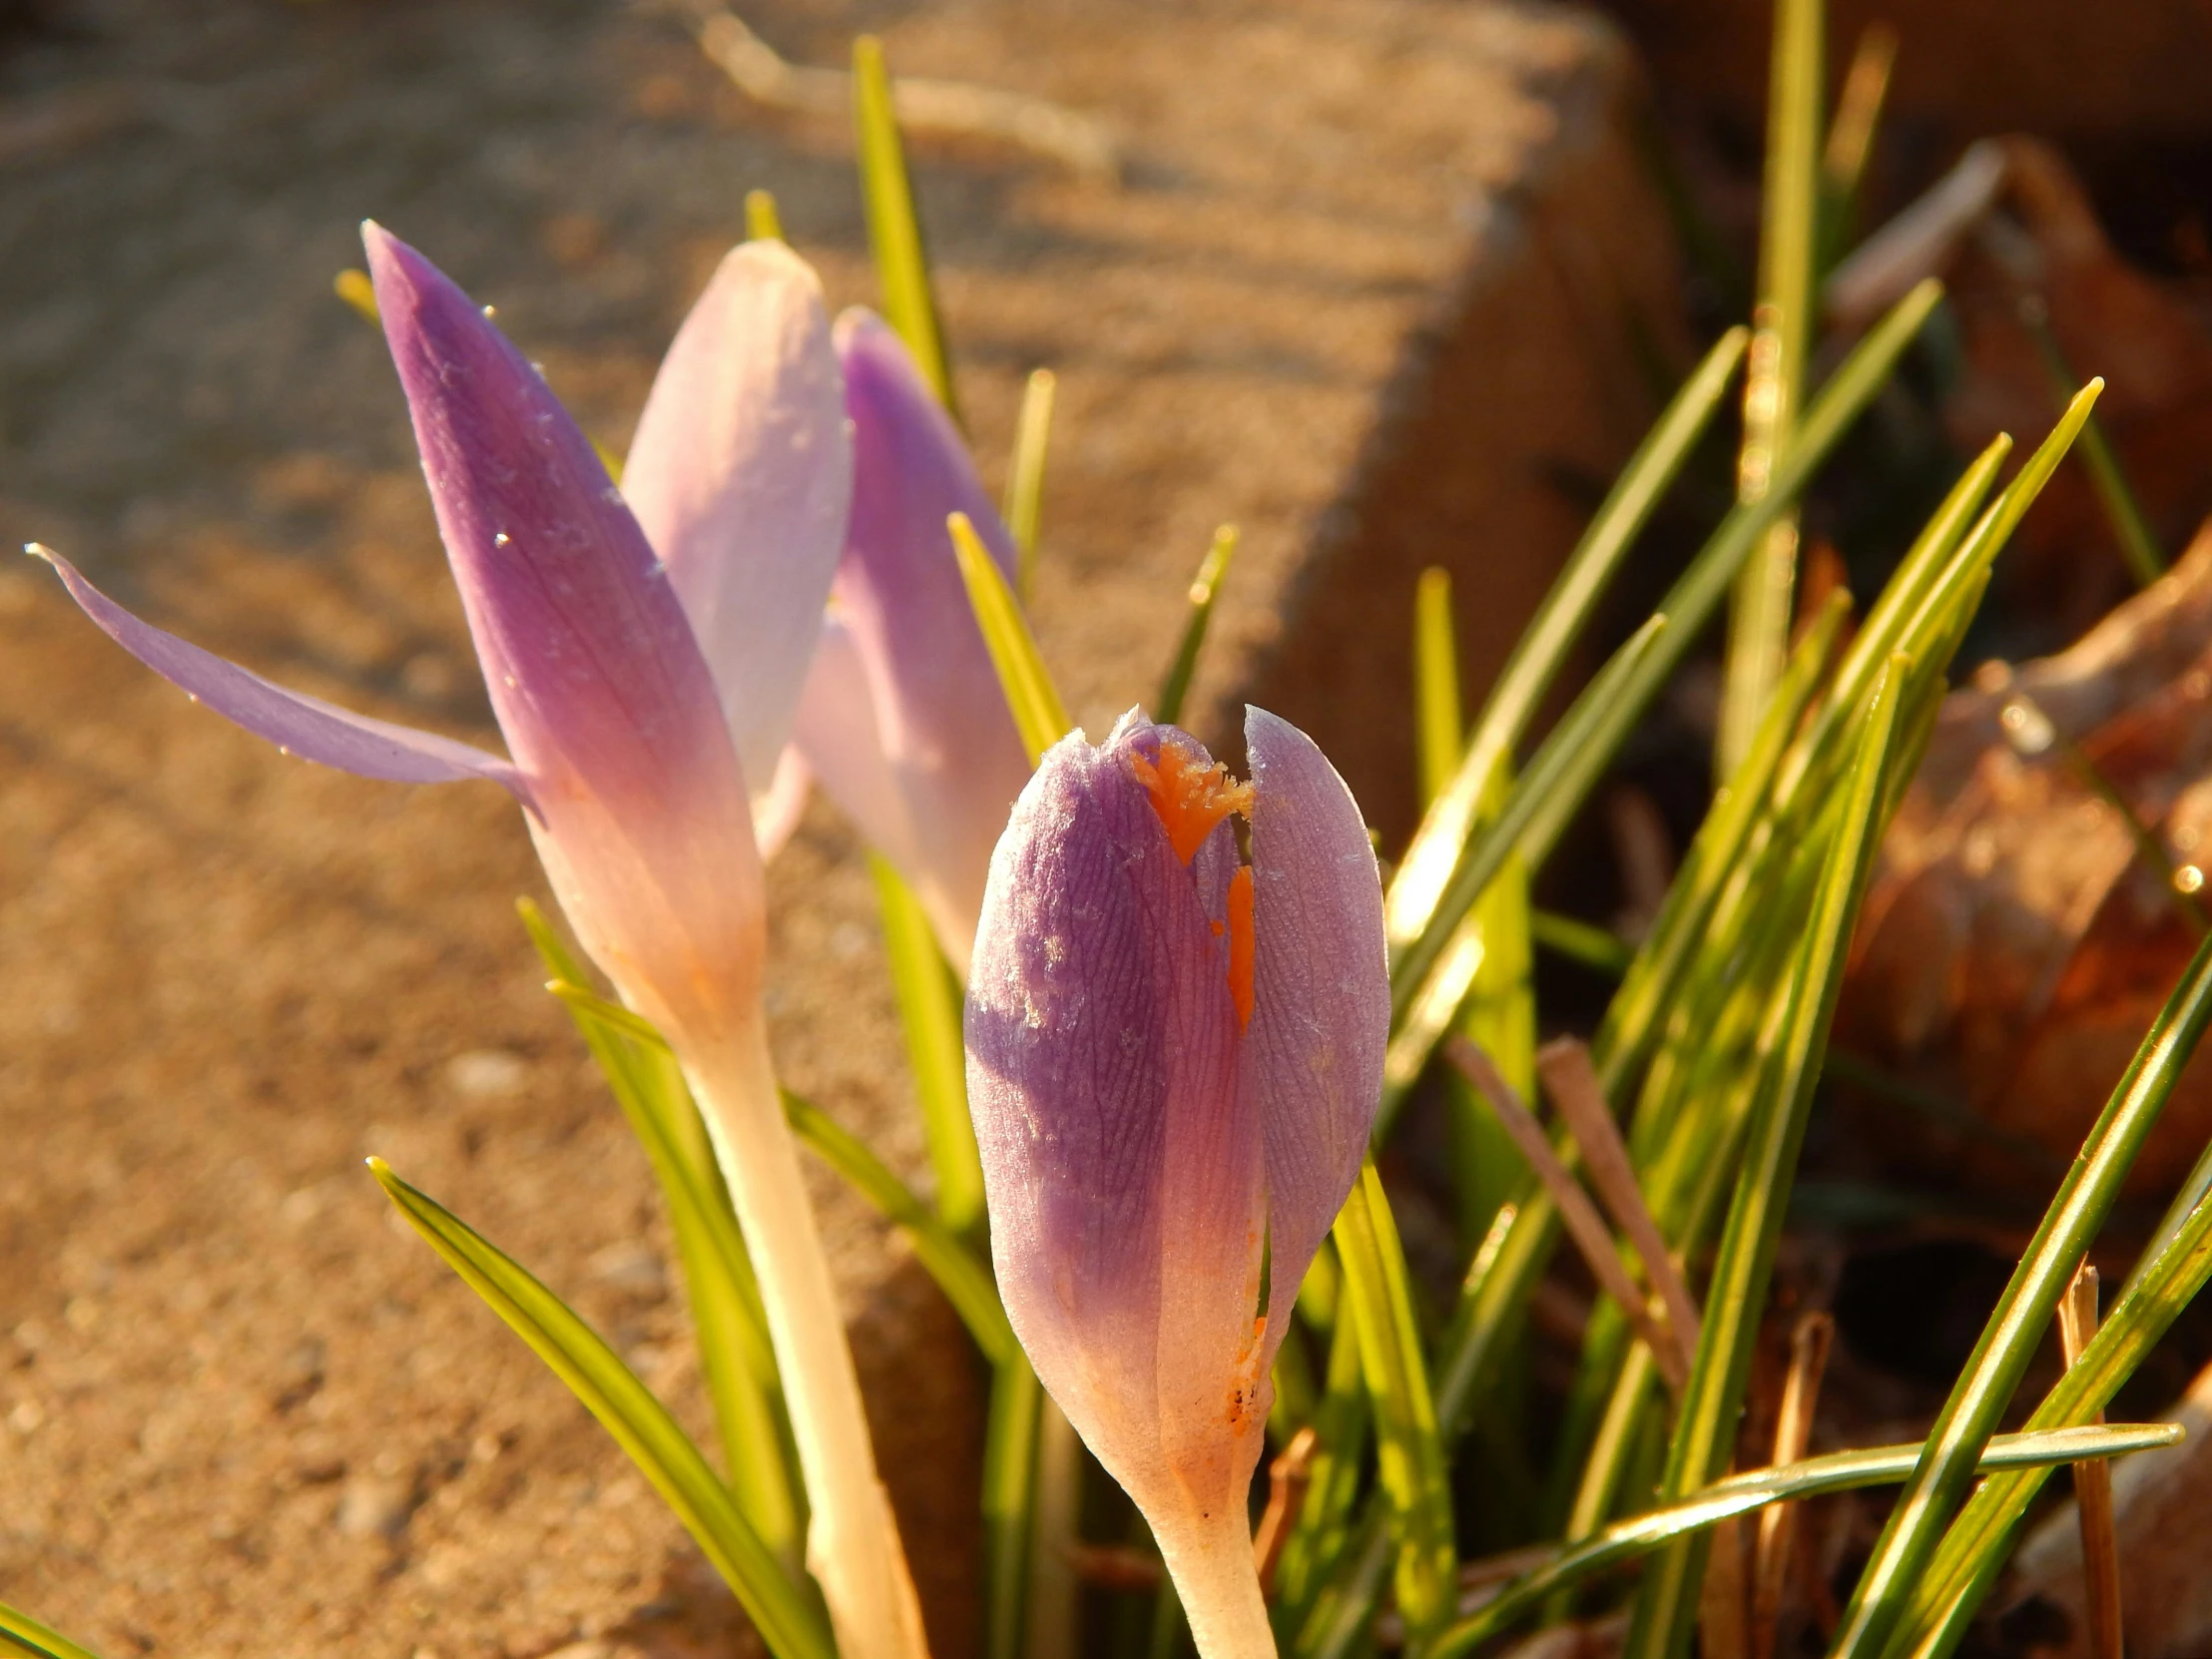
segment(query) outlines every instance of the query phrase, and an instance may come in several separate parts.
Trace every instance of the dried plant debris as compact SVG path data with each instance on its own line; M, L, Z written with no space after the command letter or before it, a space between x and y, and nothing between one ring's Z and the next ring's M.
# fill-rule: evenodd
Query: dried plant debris
M2202 533L2169 576L2119 608L2069 650L2015 669L1992 662L1944 703L1924 762L1897 814L1867 900L1838 1017L1836 1046L1900 1085L1850 1091L1878 1146L1913 1169L1954 1172L1969 1185L1999 1189L2045 1178L2069 1160L2204 931L2203 864L2212 852L2212 532ZM2171 1187L2212 1134L2212 1071L2201 1060L2188 1071L2130 1179L2135 1192Z
M2212 1650L2212 1576L2204 1571L2204 1541L2212 1524L2212 1369L2206 1369L2164 1418L2186 1426L2183 1444L2118 1460L2111 1471L2127 1650L2133 1659L2196 1659ZM2002 1600L2006 1621L2035 1627L2038 1659L2086 1659L2091 1650L2081 1538L2076 1509L2070 1501L2048 1516L2028 1537L2014 1561L2014 1576Z

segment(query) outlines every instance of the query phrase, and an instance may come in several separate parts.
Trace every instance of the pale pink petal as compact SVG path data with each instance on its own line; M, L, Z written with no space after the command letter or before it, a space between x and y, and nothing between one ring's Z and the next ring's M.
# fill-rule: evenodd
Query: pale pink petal
M677 334L657 373L624 467L623 492L651 544L663 560L715 677L742 766L757 789L766 786L790 733L819 619L842 548L853 477L840 374L818 279L807 264L782 243L756 240L728 254Z

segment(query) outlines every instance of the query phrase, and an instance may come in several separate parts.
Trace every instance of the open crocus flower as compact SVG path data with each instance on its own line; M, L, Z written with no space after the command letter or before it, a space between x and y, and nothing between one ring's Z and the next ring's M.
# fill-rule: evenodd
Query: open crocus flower
M835 334L855 452L852 508L833 603L797 720L796 745L831 799L914 887L950 960L965 973L993 847L1031 769L967 596L946 524L949 513L964 512L1011 582L1015 574L1015 545L987 499L963 441L896 334L873 314L854 309L838 317Z
M1389 1012L1379 874L1360 814L1346 786L1309 738L1269 713L1251 709L1245 727L1254 780L1235 785L1188 734L1127 715L1100 747L1074 733L1046 754L993 857L973 962L966 1017L969 1092L985 1177L994 1265L1008 1314L1044 1385L1150 1521L1206 1659L1242 1659L1274 1651L1253 1557L1246 1501L1272 1397L1269 1376L1299 1285L1358 1175L1379 1099ZM1233 814L1249 819L1251 862L1241 862Z
M536 372L463 293L414 251L370 225L364 233L379 312L410 408L425 475L509 758L349 712L278 687L131 617L56 558L63 579L90 617L135 655L211 708L295 755L371 777L415 783L490 778L518 798L557 896L583 944L628 1001L668 1035L703 1106L758 1272L812 1507L810 1554L846 1659L908 1659L923 1652L917 1607L873 1462L848 1352L770 1063L760 1003L766 948L763 879L746 774L778 756L840 544L849 465L828 323L812 274L784 249L750 244L727 259L680 334L655 386L630 467L643 529L587 441Z

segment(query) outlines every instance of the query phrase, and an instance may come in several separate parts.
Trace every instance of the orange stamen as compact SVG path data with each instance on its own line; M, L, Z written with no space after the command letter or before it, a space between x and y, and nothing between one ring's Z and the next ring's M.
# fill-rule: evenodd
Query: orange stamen
M1170 738L1162 739L1157 763L1132 750L1129 755L1134 774L1147 790L1179 859L1188 864L1212 830L1233 812L1251 814L1252 785L1231 780L1222 764L1202 768L1184 746Z
M1248 1028L1254 1005L1254 890L1251 866L1240 866L1232 876L1227 895L1229 946L1228 978L1232 996L1240 1018L1240 1029Z

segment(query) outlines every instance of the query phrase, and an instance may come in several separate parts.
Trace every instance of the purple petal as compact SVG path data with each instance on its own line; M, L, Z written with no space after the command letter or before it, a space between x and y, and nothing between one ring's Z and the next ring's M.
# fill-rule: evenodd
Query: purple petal
M767 784L789 734L819 623L844 541L853 470L840 371L819 282L810 267L781 242L744 243L727 255L671 344L647 399L624 470L622 492L668 573L714 675L745 776L757 787Z
M419 255L372 225L363 231L380 313L407 398L430 492L496 715L541 816L532 828L555 887L590 952L648 1016L680 1022L728 1018L731 998L756 991L765 944L762 881L745 785L709 668L665 572L587 440L533 369L463 293Z
M1161 730L1126 720L1095 750L1077 733L1052 749L1019 801L992 862L972 971L966 1020L970 1094L990 1209L994 1261L1009 1316L1042 1381L1101 1459L1159 1526L1188 1527L1193 1507L1232 1501L1254 1464L1265 1407L1252 1325L1263 1223L1259 1124L1236 1090L1238 1017L1228 989L1226 948L1129 762L1133 749L1159 743Z
M1272 1250L1269 1355L1280 1341L1296 1291L1359 1173L1378 1107L1390 1017L1380 874L1360 811L1342 779L1307 735L1264 710L1247 709L1246 735L1255 793L1251 839L1255 889L1255 1001L1245 1049L1242 1085L1264 1118Z
M870 839L892 856L929 905L949 954L960 957L973 931L992 850L1030 768L966 596L945 522L951 511L966 513L1009 577L1014 569L1013 545L983 490L961 439L891 329L866 312L848 311L837 320L836 337L854 435L854 492L845 550L833 591L868 679L878 743L904 804L912 844L904 856L891 851L888 829L864 816L873 803L844 799L824 757L810 755L825 785Z
M531 801L527 785L511 762L467 744L357 714L276 685L135 617L91 585L67 560L42 547L33 549L58 571L67 589L90 618L137 659L217 713L298 757L368 778L411 784L487 779L501 784L527 806Z
M794 747L803 754L810 770L876 851L902 870L912 870L917 860L917 843L904 795L884 753L868 669L841 618L833 614L824 620L795 723Z

